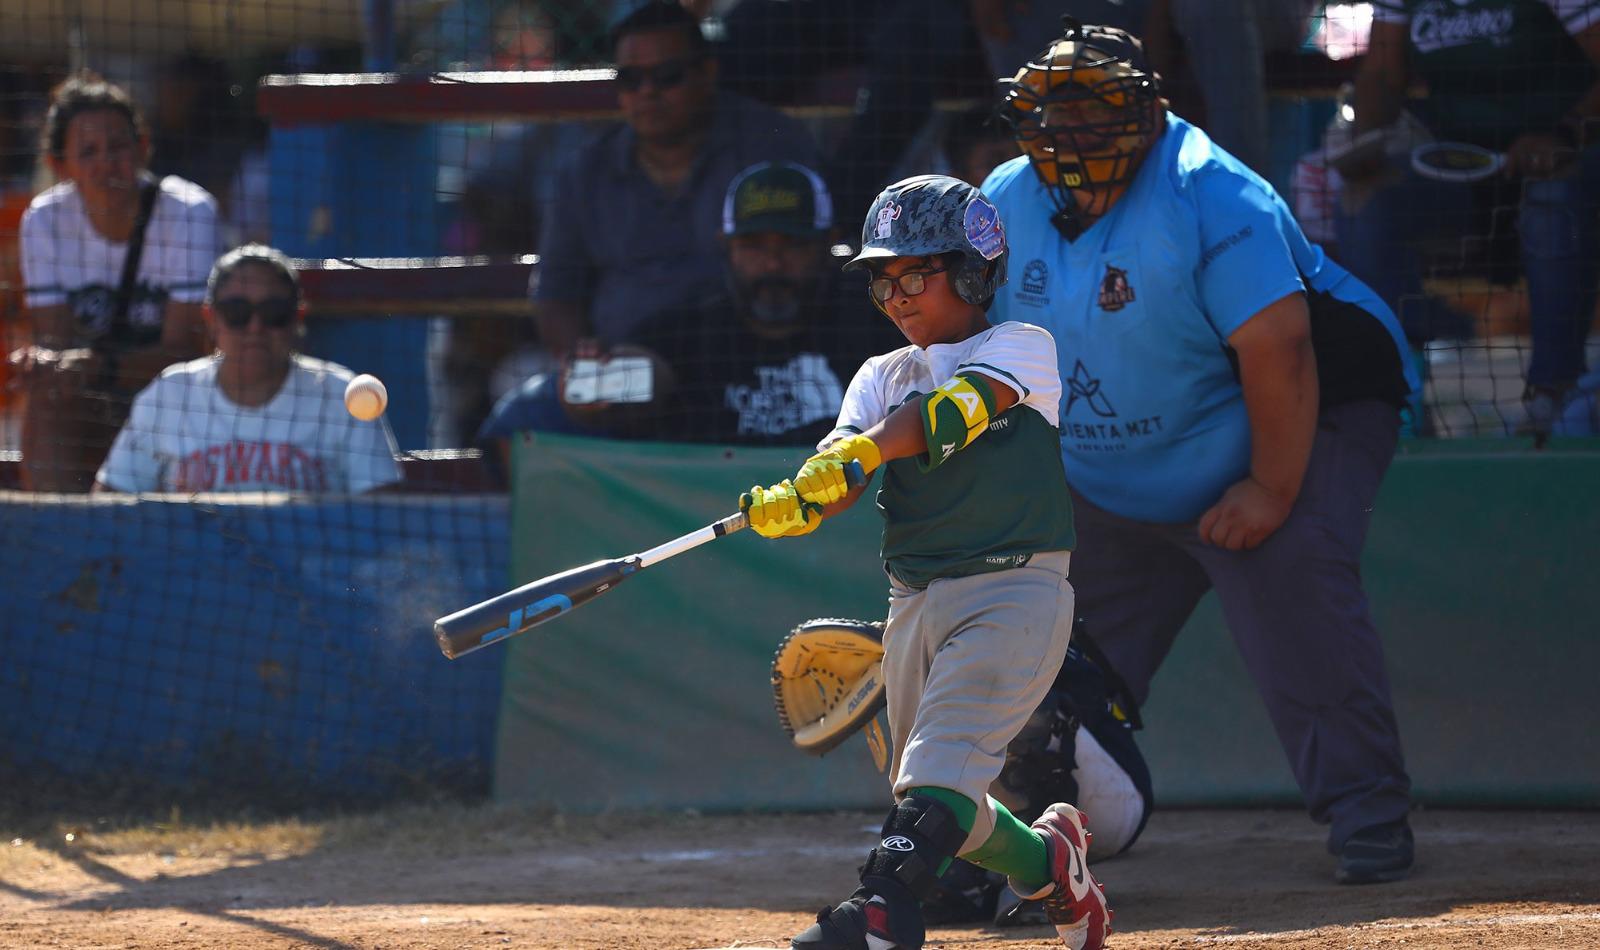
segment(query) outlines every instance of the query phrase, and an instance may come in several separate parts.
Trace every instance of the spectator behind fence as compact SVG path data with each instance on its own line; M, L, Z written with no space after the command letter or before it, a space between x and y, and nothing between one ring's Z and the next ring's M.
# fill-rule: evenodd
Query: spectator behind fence
M1010 280L996 296L989 319L1034 322L1052 332L1062 361L1061 445L1079 534L1071 572L1081 616L1140 704L1176 636L1205 593L1213 587L1314 820L1332 825L1327 842L1342 883L1389 881L1405 876L1413 860L1407 777L1379 638L1360 580L1360 558L1372 506L1399 439L1400 411L1417 382L1397 320L1375 294L1308 242L1273 187L1169 111L1137 39L1120 30L1069 23L1066 34L1015 76L1002 107L1026 155L998 168L983 186L1005 222L1011 249Z
M594 138L591 125L557 116L534 121L527 117L447 127L465 179L460 197L460 216L445 238L447 254L524 254L536 252L541 222L557 190L558 173L571 155ZM600 59L599 40L587 23L596 17L590 4L566 10L551 0L510 0L494 10L492 17L477 30L482 13L464 0L440 13L433 31L433 46L462 46L441 62L449 68L503 70L573 69L593 65Z
M725 286L697 303L664 312L638 330L635 344L614 353L618 357L650 360L654 369L648 392L620 393L622 399L599 399L580 393L573 364L614 354L579 354L562 373L537 377L501 399L479 434L484 442L528 430L653 439L678 442L759 445L812 444L832 427L846 383L860 363L894 336L894 328L865 305L860 288L837 281L829 250L835 236L832 201L816 171L790 162L762 162L742 171L728 188L722 216L723 248L730 276ZM620 373L618 361L599 359L597 369Z
M936 94L947 88L977 50L966 0L740 0L725 16L725 37L718 50L727 87L772 103L794 103L830 71L853 68L860 72L853 115L832 151L829 173L842 209L848 216L862 213L885 184L933 112Z
M1019 155L1018 147L1008 127L996 118L992 105L982 104L947 116L940 147L951 176L978 187L997 166Z
M223 255L211 270L202 314L218 346L214 355L170 366L135 398L130 415L97 476L96 490L131 492L273 491L358 493L398 481L401 476L395 457L396 443L385 418L359 422L344 408L344 391L353 374L345 367L294 352L306 312L298 277L289 259L276 249L247 244Z
M90 73L79 73L56 87L46 119L42 147L47 163L60 182L34 198L21 223L21 257L34 344L11 355L28 397L23 422L23 484L34 490L85 491L125 416L130 396L172 362L198 355L202 349L200 307L207 271L218 250L216 204L210 193L175 175L157 179L144 171L150 150L142 114L123 90Z
M149 114L151 147L150 168L153 174L178 176L196 183L213 195L221 195L229 188L244 151L249 113L248 102L236 93L226 62L190 50L161 63L156 70L155 95Z
M1270 149L1265 61L1267 54L1294 51L1306 40L1316 0L1151 0L1144 27L1152 66L1160 73L1172 75L1178 58L1169 40L1174 35L1183 42L1183 52L1203 103L1207 135L1263 177L1269 174Z
M442 174L463 177L458 207L442 237L442 250L449 255L522 255L539 252L538 237L557 190L561 168L595 136L594 124L556 115L542 118L525 116L482 123L445 123L436 129ZM602 48L607 12L599 5L563 0L507 0L490 9L477 0L456 0L443 7L414 42L417 54L443 69L548 70L596 65L607 54ZM437 447L466 445L498 397L551 364L550 356L539 344L531 320L509 326L501 317L460 316L431 323L427 349L430 413L427 442Z
M612 29L611 40L617 65L617 88L624 124L599 137L565 169L540 237L541 262L532 292L536 321L544 346L557 356L567 354L582 338L596 338L608 345L627 341L631 333L654 315L716 291L725 279L722 257L717 248L721 208L728 183L739 170L758 160L785 159L815 165L815 145L801 125L774 109L717 88L717 64L694 16L676 3L653 0L625 15Z
M1439 302L1422 297L1417 239L1426 235L1484 232L1485 204L1514 206L1531 317L1532 354L1526 369L1526 429L1542 439L1575 395L1575 382L1585 373L1584 343L1594 312L1600 245L1595 216L1600 205L1600 155L1592 122L1600 112L1600 12L1590 0L1485 0L1466 6L1451 0L1381 0L1375 3L1371 42L1355 81L1355 136L1396 123L1413 77L1426 80L1429 96L1410 105L1436 137L1505 152L1503 174L1478 185L1435 181L1417 174L1405 154L1362 161L1360 152L1337 167L1345 179L1346 212L1338 222L1342 260L1400 311L1412 338L1428 340L1441 319Z

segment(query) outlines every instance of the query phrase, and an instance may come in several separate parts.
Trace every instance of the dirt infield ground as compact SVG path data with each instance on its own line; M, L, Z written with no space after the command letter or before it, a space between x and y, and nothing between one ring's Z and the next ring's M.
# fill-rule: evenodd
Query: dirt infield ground
M0 840L0 946L94 948L546 948L566 950L669 950L673 948L783 946L820 905L847 893L877 817L863 814L568 819L528 810L450 807L402 810L329 822L191 826L180 821L130 828L60 825ZM1218 946L1250 948L1600 948L1600 812L1564 813L1424 811L1414 815L1420 862L1412 880L1383 887L1343 888L1331 884L1331 860L1321 850L1321 829L1290 811L1183 811L1158 813L1132 853L1096 867L1117 912L1116 950ZM1059 945L1045 929L935 929L927 946L949 950L1040 950Z

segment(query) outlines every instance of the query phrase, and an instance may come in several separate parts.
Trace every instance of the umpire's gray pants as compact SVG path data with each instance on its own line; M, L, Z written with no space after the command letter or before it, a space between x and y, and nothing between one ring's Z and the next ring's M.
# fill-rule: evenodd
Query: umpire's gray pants
M1195 524L1148 524L1110 514L1073 493L1079 544L1071 567L1080 615L1140 704L1147 698L1151 679L1202 595L1215 587L1230 631L1263 700L1313 819L1331 824L1328 845L1335 852L1355 830L1402 817L1408 810L1409 789L1381 645L1361 582L1359 561L1375 496L1396 447L1399 416L1394 408L1376 400L1331 407L1321 414L1304 485L1287 521L1256 550L1235 553L1200 542Z
M1027 565L984 574L938 579L919 591L891 579L890 608L883 638L887 713L895 756L890 772L896 799L914 787L931 786L957 791L979 804L974 826L958 854L982 846L994 829L995 813L986 793L1003 766L1007 746L1045 697L1063 662L1072 631L1074 591L1067 579L1070 554L1060 551L1035 554Z

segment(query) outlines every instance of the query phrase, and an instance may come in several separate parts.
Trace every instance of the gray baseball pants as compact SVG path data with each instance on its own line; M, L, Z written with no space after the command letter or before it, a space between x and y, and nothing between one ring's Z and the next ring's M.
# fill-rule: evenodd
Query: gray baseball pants
M981 846L994 830L995 814L987 792L1004 764L1006 748L1047 694L1064 659L1072 632L1074 595L1067 577L1071 557L1066 551L1036 553L1026 565L989 573L938 579L919 591L891 579L890 606L883 638L885 692L894 759L890 770L896 799L913 787L932 786L958 791L979 805L974 825L958 854Z
M1145 524L1106 512L1073 493L1078 539L1071 575L1079 610L1096 641L1141 704L1147 697L1151 680L1201 596L1214 587L1238 650L1261 696L1313 820L1331 824L1328 845L1335 853L1353 832L1406 815L1410 793L1381 644L1361 582L1359 562L1375 497L1398 442L1398 412L1388 404L1370 399L1332 407L1322 413L1302 490L1285 524L1253 551L1232 552L1201 542L1195 524Z

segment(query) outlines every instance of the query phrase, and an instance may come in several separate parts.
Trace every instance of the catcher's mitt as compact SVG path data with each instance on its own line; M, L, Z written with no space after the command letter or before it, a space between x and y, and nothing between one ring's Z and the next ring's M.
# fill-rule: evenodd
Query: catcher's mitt
M880 770L886 766L887 750L875 717L885 704L882 670L882 623L837 619L814 619L798 625L781 641L773 660L771 679L779 722L798 749L817 756L831 751L863 726Z

